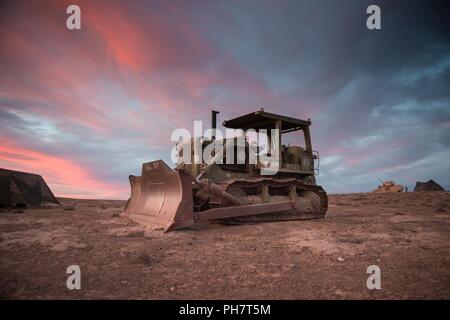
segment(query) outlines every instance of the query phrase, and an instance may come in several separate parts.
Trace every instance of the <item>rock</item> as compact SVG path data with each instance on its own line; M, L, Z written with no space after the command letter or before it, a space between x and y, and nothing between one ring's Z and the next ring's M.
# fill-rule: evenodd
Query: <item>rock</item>
M415 189L414 187L414 192L427 191L445 191L445 189L441 187L441 186L431 179L432 180L430 180L426 182L416 182Z
M336 259L340 262L346 261L345 260L345 259L341 257L339 257Z
M44 209L50 209L57 208L61 207L61 205L56 203L48 202L42 202L39 206L39 208Z

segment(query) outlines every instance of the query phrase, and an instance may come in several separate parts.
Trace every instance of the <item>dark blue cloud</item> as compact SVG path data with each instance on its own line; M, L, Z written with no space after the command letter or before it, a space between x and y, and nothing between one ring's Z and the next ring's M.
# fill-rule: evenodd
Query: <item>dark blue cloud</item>
M321 174L318 180L330 192L370 191L382 179L392 179L411 186L418 180L434 179L448 189L450 185L448 162L450 154L450 52L447 1L387 1L345 0L297 1L177 1L167 4L157 1L99 1L94 5L81 1L82 10L89 9L91 15L116 8L121 14L113 30L102 30L101 19L96 26L90 25L78 37L67 40L68 34L58 29L60 7L47 9L34 2L10 3L3 8L1 28L4 39L17 39L7 32L25 37L25 43L2 41L0 53L0 114L1 134L24 147L71 159L95 173L100 181L126 184L128 173L138 174L140 162L163 158L168 161L171 148L170 132L181 126L191 129L193 120L208 120L210 108L220 109L221 120L264 107L268 111L304 118L312 118L313 147L322 153ZM373 31L366 29L366 7L371 4L380 5L382 14L382 29ZM137 40L123 39L121 46L115 47L114 32L138 32ZM136 70L129 70L119 63L123 59L129 62L131 58L139 59ZM31 49L30 54L14 51L12 47ZM33 32L32 22L44 23Z

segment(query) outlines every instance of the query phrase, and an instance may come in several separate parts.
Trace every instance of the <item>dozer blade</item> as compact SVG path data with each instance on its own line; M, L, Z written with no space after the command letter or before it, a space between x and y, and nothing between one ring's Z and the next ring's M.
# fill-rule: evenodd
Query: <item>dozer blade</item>
M131 219L147 227L158 229L163 229L165 232L182 228L189 226L194 223L192 208L192 176L182 171L176 171L167 166L163 160L143 163L141 176L129 176L131 187L131 196L122 215Z

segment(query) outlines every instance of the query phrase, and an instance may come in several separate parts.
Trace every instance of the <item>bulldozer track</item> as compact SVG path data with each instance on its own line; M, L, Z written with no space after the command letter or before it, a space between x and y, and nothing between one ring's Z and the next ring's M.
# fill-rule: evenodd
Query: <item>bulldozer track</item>
M260 187L264 185L271 187L288 187L293 184L300 190L313 192L319 196L320 200L320 205L318 210L309 211L295 210L295 209L288 211L267 213L247 216L219 219L218 222L222 224L232 225L256 222L286 221L293 220L302 220L323 218L325 216L328 206L328 201L327 194L321 186L307 184L297 179L286 179L280 180L269 178L264 179L258 179L257 181L245 180L237 180L227 185L227 189L232 186L237 186L243 188L251 188Z

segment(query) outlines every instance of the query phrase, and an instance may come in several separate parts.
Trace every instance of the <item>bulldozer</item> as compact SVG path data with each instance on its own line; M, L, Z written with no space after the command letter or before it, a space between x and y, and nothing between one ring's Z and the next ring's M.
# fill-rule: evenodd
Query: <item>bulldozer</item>
M131 195L121 216L127 217L145 226L166 232L190 227L199 222L206 221L224 224L234 224L324 218L328 205L327 194L321 186L316 185L315 175L318 174L319 160L319 153L312 148L310 130L311 121L298 119L267 112L262 109L251 113L225 121L221 124L227 129L268 133L264 149L259 143L250 143L247 136L242 144L237 141L239 137L215 138L218 111L212 111L211 122L212 133L210 137L191 138L186 149L186 143L178 143L176 150L177 164L173 170L162 159L142 164L141 176L130 175ZM295 145L283 145L282 136L297 131L304 133L294 136L303 138L303 146ZM198 160L192 164L179 160L188 154ZM208 149L212 150L210 160L197 156ZM263 148L267 155L276 159L267 161L262 160ZM275 163L276 170L266 170Z
M402 191L406 188L402 185L397 184L393 181L391 180L387 180L385 181L381 181L381 184L375 189L371 192L379 193L386 192L404 192Z

